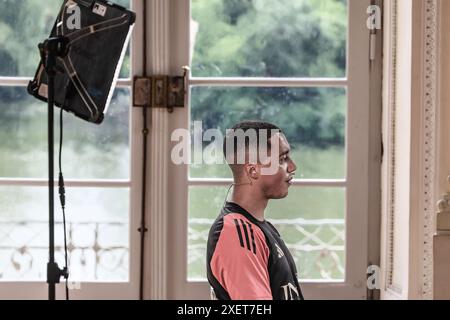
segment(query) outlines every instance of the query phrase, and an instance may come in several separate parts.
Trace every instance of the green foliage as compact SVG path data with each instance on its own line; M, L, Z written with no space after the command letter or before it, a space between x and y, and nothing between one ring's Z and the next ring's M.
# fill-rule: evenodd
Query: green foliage
M192 0L192 17L199 25L192 65L194 76L244 76L285 77L340 77L345 75L346 41L347 19L345 1L333 0L292 0L280 2L267 0L228 1L219 0Z
M293 148L291 152L291 157L298 167L296 178L309 179L343 179L345 176L345 150L342 148L336 147L320 150L316 148L312 148L301 146L298 148ZM191 178L232 178L231 172L227 164L191 164L189 173Z
M33 76L40 58L37 45L49 36L51 30L54 24L62 3L62 0L0 0L0 76ZM129 76L130 62L129 55L124 59L124 68L122 69L121 76ZM114 1L123 6L129 7L129 0Z
M192 0L192 16L199 24L192 64L193 76L286 77L326 77L345 76L346 44L346 0L289 0L281 2L265 0ZM285 131L292 143L322 148L333 145L343 147L345 139L346 100L342 90L310 88L297 89L287 88L244 88L234 89L228 88L192 91L192 120L203 120L205 128L228 128L242 119L266 119L276 123ZM0 74L4 76L32 76L39 60L36 45L48 35L60 6L61 0L40 1L34 0L20 1L0 0ZM1 103L25 103L25 98L14 88L2 90ZM130 67L129 55L125 61L121 76L128 76ZM3 124L10 123L11 117L4 111L1 115ZM119 4L127 6L129 0L120 0Z
M320 88L203 88L192 89L192 103L191 120L203 120L204 129L213 128L219 128L224 132L240 120L259 119L269 121L278 125L284 132L291 143L318 148L326 148L330 146L344 146L345 137L346 101L345 89Z
M345 0L292 0L280 2L265 0L232 1L214 0L192 0L192 16L199 26L199 30L196 36L192 67L194 76L281 77L345 77L346 57L346 40L347 20ZM343 146L345 141L346 100L344 90L332 89L304 88L300 90L285 88L231 89L225 88L217 89L211 88L207 90L194 89L192 97L192 120L203 120L205 128L229 128L235 123L244 119L261 119L270 120L280 126L287 134L291 142L319 148L325 148L330 145Z
M0 71L1 75L12 76L20 75L22 76L34 74L39 58L37 44L48 36L53 25L61 3L59 0L46 0L44 6L42 1L30 0L25 1L7 0L0 0L0 55L6 59L0 61Z
M49 36L57 15L61 7L62 0L20 0L0 0L0 76L20 76L33 77L40 59L37 45ZM13 154L17 153L18 162L2 161L11 163L8 167L17 164L26 164L23 155L26 151L45 144L45 120L46 104L30 97L24 87L0 87L0 133L2 152ZM129 144L129 90L117 89L104 122L101 127L76 119L71 115L66 117L65 130L66 142L70 142L70 147L81 154L86 150L99 150L99 159L108 150L114 149L117 145L127 148ZM121 77L128 77L130 73L129 49L121 73ZM129 8L129 0L117 0L114 2ZM17 170L6 171L7 165L3 165L3 172L17 175ZM92 141L100 141L92 146ZM27 139L18 137L19 133ZM25 169L20 173L26 175ZM13 135L12 139L7 136Z

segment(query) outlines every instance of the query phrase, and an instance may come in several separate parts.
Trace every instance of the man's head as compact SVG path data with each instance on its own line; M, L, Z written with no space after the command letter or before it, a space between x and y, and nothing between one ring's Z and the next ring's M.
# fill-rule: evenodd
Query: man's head
M267 199L279 199L287 196L290 182L294 175L297 167L290 157L290 146L285 136L280 128L271 123L259 121L244 121L235 125L232 129L228 130L223 143L223 149L224 155L232 171L235 184L240 185L244 184L250 186L252 190Z

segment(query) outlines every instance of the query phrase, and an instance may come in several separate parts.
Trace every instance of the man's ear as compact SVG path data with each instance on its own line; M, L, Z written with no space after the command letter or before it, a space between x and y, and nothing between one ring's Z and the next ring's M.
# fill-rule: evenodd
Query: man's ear
M251 165L246 165L245 168L247 176L251 178L251 179L255 179L255 180L259 178L260 172L259 173L259 168L257 165L249 164Z

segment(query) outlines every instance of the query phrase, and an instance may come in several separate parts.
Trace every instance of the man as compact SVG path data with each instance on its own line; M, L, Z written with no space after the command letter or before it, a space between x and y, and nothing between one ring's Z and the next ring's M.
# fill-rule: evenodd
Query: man
M262 299L291 300L304 299L297 278L296 266L292 256L274 226L264 218L264 212L269 200L285 198L297 167L290 157L290 146L285 136L277 126L266 122L246 121L237 124L228 131L223 143L225 156L233 174L234 186L230 199L226 201L218 217L210 229L207 247L207 276L215 297L221 300L258 300ZM256 143L251 141L249 132L255 132ZM249 139L239 139L239 133L247 135ZM245 156L242 162L237 161L242 152ZM260 151L265 148L268 159ZM256 161L249 161L256 152ZM276 169L270 172L269 167Z

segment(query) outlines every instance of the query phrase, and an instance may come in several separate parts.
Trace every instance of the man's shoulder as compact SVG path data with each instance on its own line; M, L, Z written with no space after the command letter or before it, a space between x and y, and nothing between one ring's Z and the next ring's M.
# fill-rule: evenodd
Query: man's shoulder
M245 227L247 229L252 228L252 230L256 230L261 231L261 229L259 225L255 223L250 219L243 214L236 212L230 212L222 215L221 219L216 220L215 224L221 224L223 229L229 229L234 230L238 227L243 228ZM220 220L222 221L217 221Z
M243 236L245 236L246 231L249 237L253 233L255 238L257 237L265 241L267 237L266 235L273 235L275 234L279 237L281 237L279 232L272 223L267 220L259 223L242 213L233 211L227 212L222 211L220 215L216 219L211 226L210 231L210 237L214 234L218 238L222 234L233 234L237 232Z
M217 245L219 252L218 256L231 255L235 257L239 256L243 254L244 256L252 254L266 256L268 253L268 247L264 233L260 227L243 214L234 212L228 212L218 217L212 226L209 236L208 242ZM216 245L209 247L216 249Z
M221 227L219 228L228 227L232 227L236 225L236 223L240 223L241 224L243 223L257 227L259 230L259 226L243 214L238 212L221 212L221 213L215 220L212 225L213 229L215 227Z

